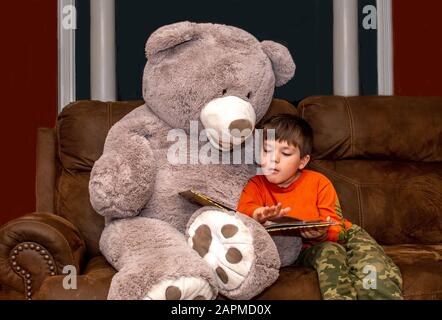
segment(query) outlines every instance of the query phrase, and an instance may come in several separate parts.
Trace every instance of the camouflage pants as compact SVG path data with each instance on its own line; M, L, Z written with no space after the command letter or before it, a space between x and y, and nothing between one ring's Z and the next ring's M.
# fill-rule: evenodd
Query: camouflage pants
M327 300L382 299L403 299L401 290L402 286L402 277L399 269L370 235L360 227L353 224L349 230L347 243L341 245L334 242L325 242L303 249L297 260L296 265L312 267L317 270L322 297Z

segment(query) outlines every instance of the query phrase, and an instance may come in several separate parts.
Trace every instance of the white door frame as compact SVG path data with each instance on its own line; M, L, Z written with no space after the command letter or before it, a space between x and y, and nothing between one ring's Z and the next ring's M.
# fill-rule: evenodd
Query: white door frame
M116 55L115 32L115 0L90 0L90 14L91 18L90 25L90 48L91 46L90 59L91 99L105 101L115 101L117 96L116 89Z
M71 102L76 101L75 74L75 40L76 18L75 0L57 0L57 25L58 47L58 112L61 112L62 109Z
M393 61L393 42L392 9L392 0L377 0L377 50L378 72L378 95L394 95L394 84Z
M359 95L359 60L358 37L358 1L354 0L333 0L333 89L334 95L351 96L355 96Z

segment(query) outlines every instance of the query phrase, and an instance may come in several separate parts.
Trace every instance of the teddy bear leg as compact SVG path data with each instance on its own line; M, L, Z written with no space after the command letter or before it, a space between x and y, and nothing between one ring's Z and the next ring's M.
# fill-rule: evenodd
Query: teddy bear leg
M100 249L109 262L118 270L112 280L107 299L128 299L132 300L139 299L169 299L173 300L214 299L217 295L217 285L212 270L186 242L185 236L166 222L149 218L138 217L129 219L116 220L107 225L102 234L100 241Z
M186 233L189 246L195 250L207 263L211 267L215 274L220 293L231 299L249 299L257 295L274 282L279 277L280 258L276 247L269 234L259 223L247 216L239 213L223 211L214 207L205 207L196 211L189 221Z

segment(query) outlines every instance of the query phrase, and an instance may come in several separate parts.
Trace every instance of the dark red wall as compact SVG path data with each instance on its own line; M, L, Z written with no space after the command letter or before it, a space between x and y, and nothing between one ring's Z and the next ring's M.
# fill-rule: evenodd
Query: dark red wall
M1 145L0 168L1 172L0 193L0 224L19 216L35 210L35 163L36 131L38 127L54 127L57 110L57 0L22 0L18 1L0 1L0 38L2 42L0 52L1 123L0 128Z
M396 95L435 95L442 96L442 17L442 1L438 0L424 0L420 1L412 0L393 0L393 9L394 75L394 90Z

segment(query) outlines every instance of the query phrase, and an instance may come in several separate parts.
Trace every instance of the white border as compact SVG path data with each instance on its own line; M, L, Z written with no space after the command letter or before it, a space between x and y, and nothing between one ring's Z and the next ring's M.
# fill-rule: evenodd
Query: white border
M393 55L393 41L392 18L392 0L377 0L377 43L378 77L378 95L394 95Z
M68 104L76 100L75 75L75 29L71 29L67 30L63 28L62 22L63 18L63 8L67 5L71 5L75 6L75 0L57 0L57 13L58 17L57 19L58 51L58 113Z

